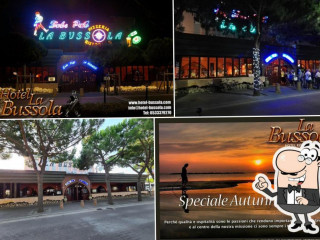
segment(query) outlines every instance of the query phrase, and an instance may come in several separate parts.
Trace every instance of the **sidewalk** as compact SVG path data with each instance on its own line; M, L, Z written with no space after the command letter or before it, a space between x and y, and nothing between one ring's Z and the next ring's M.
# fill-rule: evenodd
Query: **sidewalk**
M44 212L40 213L37 212L37 206L20 207L12 208L6 208L0 209L0 224L13 222L20 221L27 221L31 219L36 219L69 215L74 214L80 214L102 210L110 209L113 210L120 208L131 207L149 204L153 204L154 200L153 196L143 196L143 201L139 202L137 200L137 196L129 198L114 199L114 205L109 205L106 200L98 200L97 205L98 206L94 206L92 201L89 200L84 202L84 207L81 207L80 202L81 201L69 202L64 203L64 209L60 209L60 205L44 205Z
M240 90L236 90L224 93L204 91L196 93L192 93L176 99L176 115L181 116L194 115L195 109L200 107L209 111L219 110L220 111L225 108L237 108L239 109L247 107L251 104L259 103L263 103L267 104L267 102L272 101L277 101L277 103L284 101L287 101L304 98L304 96L315 99L320 98L320 90L314 89L305 89L303 88L300 92L293 87L281 86L281 94L276 93L276 90L274 86L269 86L262 91L260 96L253 96L253 89ZM274 114L277 115L281 115L281 112ZM256 114L252 111L252 115Z

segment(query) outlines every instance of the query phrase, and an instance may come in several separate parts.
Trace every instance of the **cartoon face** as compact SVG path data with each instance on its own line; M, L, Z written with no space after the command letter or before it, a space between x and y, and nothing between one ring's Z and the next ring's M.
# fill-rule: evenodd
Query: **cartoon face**
M318 142L307 141L301 145L300 149L296 148L288 149L281 150L276 153L274 161L275 169L278 169L277 182L278 187L284 188L288 187L289 184L293 186L301 185L301 188L308 189L318 189L318 162L319 158L320 146Z

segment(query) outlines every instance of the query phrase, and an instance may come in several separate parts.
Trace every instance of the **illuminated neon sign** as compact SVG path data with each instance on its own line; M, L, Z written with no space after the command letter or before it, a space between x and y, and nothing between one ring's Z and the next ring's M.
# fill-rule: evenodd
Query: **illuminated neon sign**
M274 53L270 55L265 59L266 64L267 63L268 63L273 59L278 57L278 54L276 53Z
M35 17L34 28L35 26L34 34L40 41L61 40L78 40L76 41L84 40L85 45L99 45L106 41L121 40L123 34L122 32L112 33L109 28L105 25L96 25L90 26L90 20L83 21L77 20L70 21L72 22L54 20L50 21L50 23L47 30L42 24L43 18L40 14L40 12L36 12ZM139 37L135 37L134 44L140 43L141 38ZM38 37L38 33L39 28L43 30ZM56 30L63 30L61 31L54 31Z
M105 41L105 40L107 36L105 31L101 29L97 29L93 31L92 36L93 41L97 43L101 43L101 42Z
M274 53L270 55L265 59L266 64L267 63L268 63L273 59L278 57L279 56L278 53ZM285 53L284 52L281 56L285 59L292 63L296 62L295 61L291 56Z
M90 21L85 21L82 23L78 20L77 20L73 21L73 23L72 28L76 28L76 27L78 28L85 29L89 27Z
M89 185L88 182L85 181L81 179L79 179L79 183L80 182L88 186Z
M71 66L74 66L76 63L76 61L70 61L70 62L63 65L62 68L64 70Z
M112 34L112 32L109 32L110 28L104 25L95 25L88 28L88 32L90 33L90 39L85 39L85 44L90 46L95 45L99 45L106 41L107 39L108 41L115 40L121 40L122 36L122 32L118 32L114 37Z
M73 179L69 180L69 181L65 183L65 186L71 185L70 184L75 182L75 179Z
M59 29L68 28L68 24L64 21L60 23L58 21L54 20L53 19L50 23L49 28L55 28Z
M49 30L45 28L44 27L42 24L43 20L43 16L40 15L40 12L35 12L35 20L34 25L35 29L34 30L34 36L37 36L37 32L40 28L45 32L47 33Z
M82 63L82 64L87 66L94 70L97 70L98 68L98 67L94 65L90 62L86 60L85 59ZM76 65L76 61L71 61L67 63L62 66L62 70L66 70L68 68Z
M49 28L54 29L64 29L69 28L69 24L64 21L63 20L60 24L58 21L54 20L53 19L50 23ZM81 22L80 20L74 20L72 23L72 28L76 28L85 29L89 27L89 25L90 21L86 20L88 21Z
M142 39L139 35L138 37L138 32L136 31L131 32L129 35L128 35L126 39L127 40L127 44L130 48L132 42L133 45L134 44L139 44L141 41Z
M292 63L296 62L294 60L290 55L284 53L283 52L282 57L286 59Z
M99 68L97 67L91 63L87 61L83 61L83 64L88 66L94 70L97 70Z

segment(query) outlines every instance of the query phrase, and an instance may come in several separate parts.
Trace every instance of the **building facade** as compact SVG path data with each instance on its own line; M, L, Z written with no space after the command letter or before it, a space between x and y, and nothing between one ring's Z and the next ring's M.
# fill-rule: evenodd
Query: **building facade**
M46 171L43 178L43 193L45 197L54 198L65 199L69 201L88 200L94 198L107 197L107 188L105 180L105 173L74 174L61 171ZM37 177L34 171L30 170L0 170L0 204L2 202L6 203L11 200L20 201L24 201L29 198L38 196ZM137 189L138 178L136 174L110 174L111 188L112 194L125 196L131 193L136 193ZM141 179L142 189L145 189L145 183L147 176L143 175Z
M211 84L213 79L217 78L226 80L231 79L241 82L253 82L253 62L252 58L254 45L253 38L238 38L233 35L228 35L224 36L221 32L213 29L206 31L190 12L184 12L182 22L175 31L175 71L176 87L178 88L196 85L201 86ZM309 69L314 72L320 69L320 47L307 45L296 45L286 46L276 45L262 40L261 47L261 62L260 60L262 81L267 78L271 84L280 82L281 71L285 72L293 70L295 71L299 68L305 70Z

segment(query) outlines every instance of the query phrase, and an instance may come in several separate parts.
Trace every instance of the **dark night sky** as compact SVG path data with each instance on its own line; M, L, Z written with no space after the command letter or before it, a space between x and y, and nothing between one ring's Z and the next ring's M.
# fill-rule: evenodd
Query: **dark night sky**
M35 11L40 11L46 21L48 21L59 17L83 15L82 14L89 16L91 22L96 21L101 24L108 24L107 20L111 17L128 17L136 19L134 20L131 27L139 29L145 38L150 40L157 37L172 37L172 0L167 0L155 2L158 6L154 7L155 3L147 0L66 0L40 0L34 0L30 1L24 0L1 0L0 6L2 27L2 34L6 34L9 32L22 32L27 35L32 36L34 15Z

